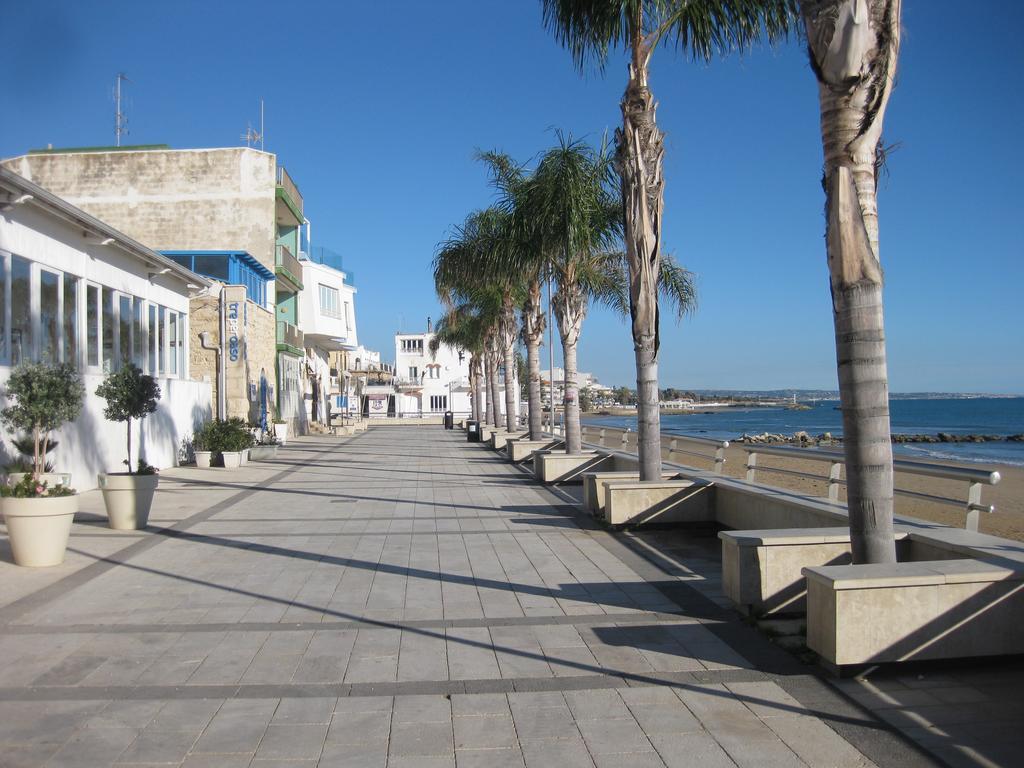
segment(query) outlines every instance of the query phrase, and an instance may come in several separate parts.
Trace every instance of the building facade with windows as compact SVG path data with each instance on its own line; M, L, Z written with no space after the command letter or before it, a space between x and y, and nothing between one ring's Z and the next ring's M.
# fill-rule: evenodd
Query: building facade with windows
M435 334L429 331L425 333L395 334L395 416L438 415L450 410L461 416L468 415L471 411L469 372L469 353L443 344L432 354L430 346Z
M299 306L305 345L305 358L307 369L306 413L309 421L327 424L327 413L340 415L349 410L345 384L347 363L347 355L338 360L338 354L357 350L358 344L355 310L355 289L349 273L343 270L340 257L326 249L318 248L300 260L304 289L299 295Z
M226 415L258 419L269 390L271 403L297 434L306 432L304 342L300 324L299 295L303 289L299 252L305 222L301 192L275 155L247 147L177 150L162 146L33 151L2 164L157 251L167 251L175 262L232 287L244 287L244 299L232 290L232 303L241 302L229 324L223 318L230 311L218 294L199 299L191 306L193 333L207 332L212 350L193 343L191 352L194 375L210 375L219 402L216 348L233 346L243 357L240 364L225 374Z
M53 460L57 471L71 472L73 485L80 490L96 487L96 473L121 470L125 443L125 425L107 422L103 415L104 401L93 394L105 376L131 361L158 380L162 393L157 412L132 426L134 444L140 446L141 456L156 467L174 466L183 440L190 437L196 425L211 416L211 382L193 380L190 359L190 296L209 290L210 282L13 172L0 167L0 382L5 381L13 367L23 362L71 363L82 373L88 397L80 419L60 430ZM4 450L11 459L10 439L17 436L4 434Z

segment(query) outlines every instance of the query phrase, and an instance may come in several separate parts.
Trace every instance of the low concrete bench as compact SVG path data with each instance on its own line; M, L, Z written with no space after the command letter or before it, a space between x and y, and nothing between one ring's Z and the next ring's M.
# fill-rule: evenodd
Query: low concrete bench
M490 437L490 446L496 450L504 451L506 444L510 441L516 440L528 433L518 431L516 432L493 432Z
M584 451L578 454L567 454L564 449L545 449L533 451L534 473L538 480L546 484L565 483L582 483L584 473L604 469L610 470L615 469L615 457L606 453L595 451Z
M713 484L701 481L677 479L665 481L614 480L602 483L605 493L604 514L608 523L613 526L648 524L687 523L710 522L714 520L712 495L714 488Z
M876 565L821 566L805 568L808 608L807 645L827 662L841 670L851 665L912 660L939 659L1024 653L1024 567L1011 561L996 562L973 559L963 559Z
M604 517L605 493L603 483L610 481L639 481L640 474L638 470L609 470L583 473L583 508L598 517ZM662 480L678 479L679 472L666 472L662 474Z
M805 613L806 582L802 574L803 567L848 564L852 562L851 538L848 527L831 527L733 531L721 531L718 535L722 542L722 578L724 594L744 612L757 616L775 613ZM906 531L896 531L897 546L905 555Z
M560 439L549 439L535 440L519 439L506 442L506 451L510 459L514 463L521 463L528 460L532 461L533 453L538 450L547 450L557 448L564 445L564 441Z

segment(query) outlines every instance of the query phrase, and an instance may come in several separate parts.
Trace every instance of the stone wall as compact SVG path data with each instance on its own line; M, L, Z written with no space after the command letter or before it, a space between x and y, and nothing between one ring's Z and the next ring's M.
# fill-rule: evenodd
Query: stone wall
M32 154L4 161L4 165L155 250L246 250L273 272L275 259L276 159L273 154L242 148Z

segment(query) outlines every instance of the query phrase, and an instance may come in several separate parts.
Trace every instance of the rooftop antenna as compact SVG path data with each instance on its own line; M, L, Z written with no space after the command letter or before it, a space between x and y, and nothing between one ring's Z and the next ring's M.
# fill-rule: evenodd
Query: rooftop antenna
M250 122L248 123L245 133L240 136L240 139L246 142L248 148L258 143L262 152L264 149L264 101L261 97L260 102L260 126L259 131L254 130Z
M117 148L121 146L121 136L129 133L127 126L127 118L122 108L122 82L131 82L123 72L119 72L116 77L115 92L115 140Z

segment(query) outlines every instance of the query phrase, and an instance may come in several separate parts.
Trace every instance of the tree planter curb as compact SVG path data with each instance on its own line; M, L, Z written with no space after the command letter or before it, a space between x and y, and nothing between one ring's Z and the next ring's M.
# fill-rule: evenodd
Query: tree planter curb
M111 528L117 530L133 530L146 528L154 494L159 482L159 476L155 474L144 475L124 473L102 473L97 476L99 486L102 492L108 516L108 523Z
M6 525L15 564L28 567L47 567L61 564L64 559L67 544L75 514L78 509L78 495L50 498L0 498L0 506Z

